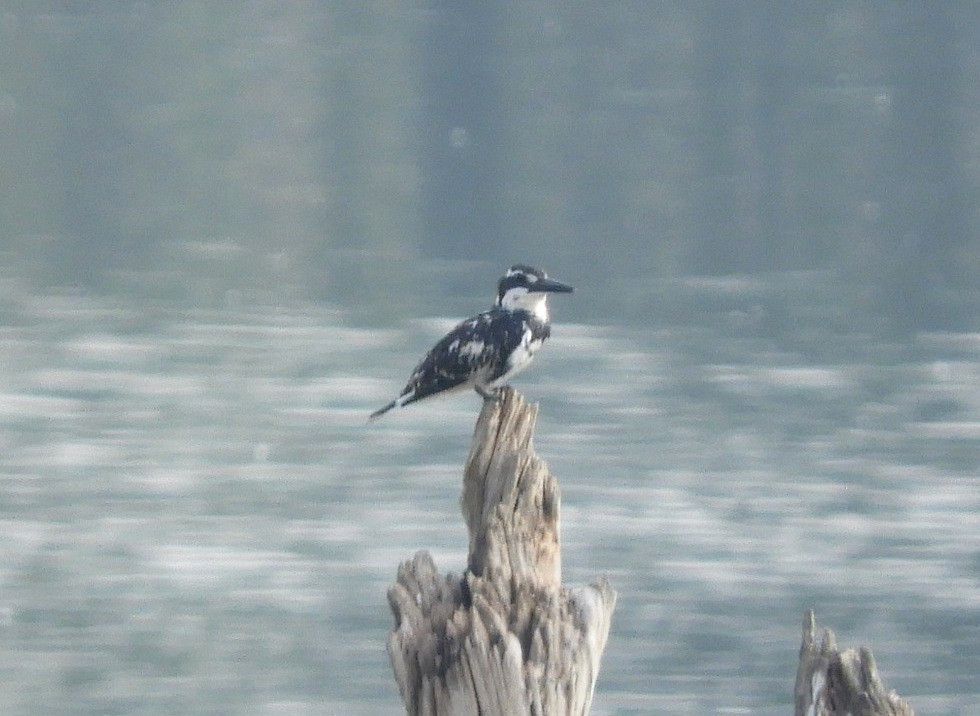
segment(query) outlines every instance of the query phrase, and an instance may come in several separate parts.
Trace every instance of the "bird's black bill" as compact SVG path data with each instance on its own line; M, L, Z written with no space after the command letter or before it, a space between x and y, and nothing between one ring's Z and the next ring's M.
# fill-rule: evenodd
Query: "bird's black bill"
M570 293L574 291L573 287L555 280L548 278L543 278L528 286L528 292L565 292Z

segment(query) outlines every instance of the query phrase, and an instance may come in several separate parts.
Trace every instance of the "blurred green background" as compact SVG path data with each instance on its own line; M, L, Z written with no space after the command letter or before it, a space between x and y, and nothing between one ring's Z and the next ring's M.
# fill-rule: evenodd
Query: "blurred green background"
M228 289L275 298L291 291L391 310L387 297L427 292L484 287L500 268L520 259L596 284L595 296L579 315L624 323L659 322L657 282L679 276L830 271L850 289L845 327L902 331L972 324L980 259L977 235L980 92L977 82L978 10L974 3L597 3L333 2L31 2L2 2L0 99L3 244L8 265L40 286L74 285L208 302ZM454 259L482 263L469 272L443 263Z

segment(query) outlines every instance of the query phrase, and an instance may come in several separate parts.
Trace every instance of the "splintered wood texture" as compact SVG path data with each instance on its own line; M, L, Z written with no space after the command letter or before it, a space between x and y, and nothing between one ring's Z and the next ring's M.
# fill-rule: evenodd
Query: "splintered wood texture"
M872 653L867 648L839 650L834 633L825 628L819 644L815 640L815 622L812 610L808 610L804 616L803 635L795 687L795 716L914 716L911 706L893 691L886 691L880 679Z
M556 479L548 471L546 464L534 454L532 442L538 406L528 404L517 391L507 388L502 391L500 402L486 402L474 431L473 443L465 470L462 509L470 537L468 564L470 572L502 584L514 580L519 583L529 582L544 589L560 587L561 582L561 561L559 535L560 494Z
M387 593L396 624L388 639L388 653L408 715L557 715L588 714L617 596L605 580L577 589L561 588L558 532L559 502L557 483L530 448L536 410L508 388L498 403L486 403L479 419L464 479L463 511L470 533L469 569L463 577L440 576L429 553L422 551L399 566L397 580Z

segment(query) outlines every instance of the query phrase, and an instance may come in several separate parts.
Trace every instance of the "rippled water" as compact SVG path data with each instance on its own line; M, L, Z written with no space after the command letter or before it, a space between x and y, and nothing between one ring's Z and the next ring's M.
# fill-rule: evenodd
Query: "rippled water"
M398 390L417 357L451 322L422 320L395 330L366 329L342 311L312 305L208 312L73 296L9 298L0 327L0 524L4 557L0 570L0 711L6 714L366 714L402 712L383 646L392 621L384 596L400 561L428 548L442 571L462 571L467 540L458 509L459 478L480 401L470 394L422 403L367 426L366 415ZM841 336L832 350L794 349L719 326L649 331L561 324L537 363L516 385L542 406L535 446L561 481L565 582L575 585L607 573L620 596L595 700L594 714L790 713L803 610L811 606L844 644L871 646L886 684L911 700L920 714L980 714L980 484L980 334L929 334L899 345Z

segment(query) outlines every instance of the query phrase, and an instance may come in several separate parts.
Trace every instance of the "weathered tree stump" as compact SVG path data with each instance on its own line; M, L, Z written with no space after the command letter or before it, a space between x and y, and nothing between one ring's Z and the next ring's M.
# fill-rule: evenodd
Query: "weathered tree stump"
M813 611L809 609L804 616L803 635L795 687L795 716L914 716L911 706L893 691L887 692L880 679L872 653L867 648L838 650L834 633L825 628L819 646L815 640L815 623Z
M507 387L498 402L486 402L477 423L464 475L462 510L469 532L468 570L462 578L439 575L430 555L423 550L399 566L396 582L387 593L396 624L388 639L388 654L409 716L477 714L481 716L528 714L549 715L588 714L617 596L604 579L585 588L562 588L559 531L560 496L557 482L533 451L531 442L538 409Z

